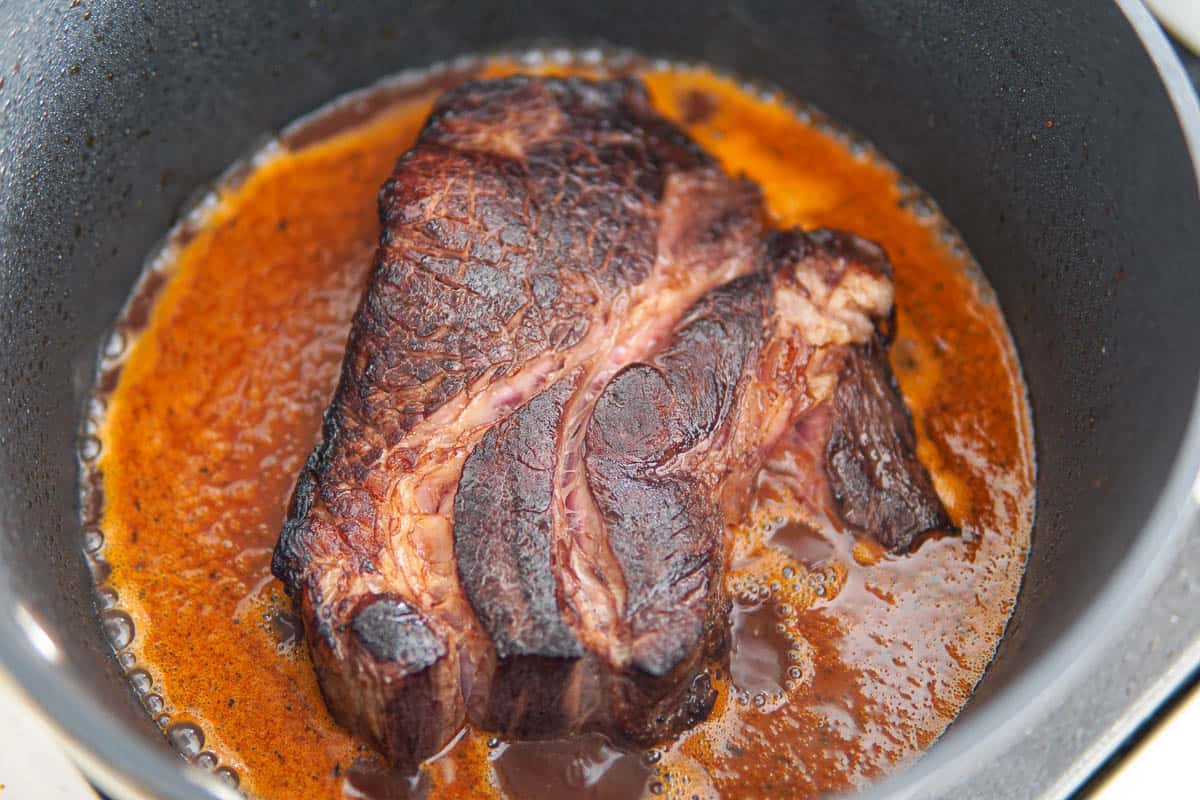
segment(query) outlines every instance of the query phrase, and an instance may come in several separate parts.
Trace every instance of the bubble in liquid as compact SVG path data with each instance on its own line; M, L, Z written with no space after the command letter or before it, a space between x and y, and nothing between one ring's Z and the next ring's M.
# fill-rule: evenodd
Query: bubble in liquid
M197 755L193 763L197 766L205 770L211 770L217 765L218 760L215 754L205 750Z
M152 678L146 670L137 669L128 673L127 678L135 692L139 694L146 694L152 687Z
M94 436L84 436L80 438L79 447L79 453L81 458L86 462L94 461L100 455L102 447L100 440Z
M493 737L488 738L486 743L487 747L493 749L499 746L500 742L499 738Z
M907 203L908 210L915 215L918 219L927 220L934 218L935 214L935 210L929 199L922 195L917 195Z
M665 790L664 784L658 781L656 781L651 784L650 789L651 793L655 795L661 795Z
M278 611L266 616L271 632L276 637L277 647L281 650L285 650L295 645L303 636L303 626L298 616L286 611Z
M102 558L94 557L90 561L90 566L95 584L102 584L106 582L110 576L112 569L110 564Z
M87 413L90 418L99 420L104 416L106 409L106 403L103 397L93 395L89 400L87 406Z
M652 749L645 752L644 757L647 763L654 764L660 760L662 755L660 750Z
M232 768L222 766L218 768L213 773L230 787L235 788L239 785L240 781L238 775Z
M126 339L124 333L118 330L113 332L106 341L104 346L103 353L104 358L109 359L114 359L118 358L124 353L126 345Z
M162 712L164 707L164 702L162 697L157 694L146 694L143 699L143 703L146 709L152 714L158 714Z
M87 528L82 531L83 545L85 552L92 553L98 552L102 547L104 543L104 537L102 531L96 528Z
M165 730L170 724L171 720L169 715L165 714L161 714L156 718L156 722L159 726Z
M106 610L114 608L117 604L118 597L115 591L110 588L102 588L97 591L97 603L101 610Z
M188 722L177 722L169 727L167 731L167 737L173 748L186 759L191 760L197 756L204 747L204 735L202 730L195 724Z
M793 666L788 668L787 673L789 677L797 680L803 677L803 671L797 666Z
M136 657L131 653L127 652L122 652L117 659L119 665L125 670L130 670L136 665Z
M756 707L760 708L766 705L767 698L765 694L760 692L754 696L753 703Z
M782 577L786 579L792 579L795 575L795 570L790 566L786 566L782 571Z
M866 141L856 138L849 138L848 144L851 155L857 158L863 158L870 154L872 148Z
M123 611L107 610L101 616L102 628L111 646L117 650L125 648L133 640L135 632L133 621L129 615Z

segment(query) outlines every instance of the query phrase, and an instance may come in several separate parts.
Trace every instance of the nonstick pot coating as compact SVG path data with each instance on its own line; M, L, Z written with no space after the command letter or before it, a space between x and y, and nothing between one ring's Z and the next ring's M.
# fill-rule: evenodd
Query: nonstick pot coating
M1118 609L1155 557L1170 556L1179 507L1197 462L1194 411L1200 354L1196 309L1200 301L1200 198L1180 122L1152 60L1120 7L1091 1L964 3L915 0L709 3L388 2L200 4L7 0L0 11L0 393L0 659L91 760L107 763L117 781L172 798L196 796L122 681L98 626L79 536L74 443L97 349L149 253L193 193L270 132L337 95L389 74L463 54L544 41L629 47L646 54L693 61L777 85L862 133L938 201L984 267L1010 322L1031 390L1039 459L1038 516L1027 579L1010 632L967 715L909 777L914 780L967 774L969 763L948 760L967 746L991 747L1026 723L1033 689L1048 687L1074 657L1083 661L1106 637L1091 608ZM49 666L26 634L34 624L56 644ZM1129 9L1148 31L1145 11Z

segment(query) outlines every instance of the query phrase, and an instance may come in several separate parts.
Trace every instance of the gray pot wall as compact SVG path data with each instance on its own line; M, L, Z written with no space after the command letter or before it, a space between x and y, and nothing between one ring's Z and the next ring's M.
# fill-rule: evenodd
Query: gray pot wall
M1142 595L1180 555L1200 453L1195 396L1200 368L1200 199L1187 137L1196 148L1200 117L1180 67L1144 10L1131 0L968 4L928 0L701 3L387 2L211 4L93 2L77 5L8 0L0 5L0 533L0 660L110 788L174 799L201 796L126 688L96 623L89 577L80 551L74 442L97 348L149 253L191 195L270 132L337 95L392 73L462 54L539 41L613 45L694 61L778 85L860 131L938 200L990 276L1022 356L1034 408L1039 460L1038 518L1027 579L1007 638L970 708L928 756L885 788L929 797L965 784L1050 709L1086 701L1078 687ZM49 663L28 633L37 624L57 645Z

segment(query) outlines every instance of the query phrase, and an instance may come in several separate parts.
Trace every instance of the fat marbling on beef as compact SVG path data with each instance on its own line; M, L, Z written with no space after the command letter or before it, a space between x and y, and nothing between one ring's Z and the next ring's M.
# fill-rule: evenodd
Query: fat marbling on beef
M902 553L921 532L950 525L927 474L914 456L914 434L884 358L893 297L888 261L880 248L851 234L768 230L757 186L727 176L711 157L653 110L639 82L522 77L469 83L442 96L414 147L402 157L380 196L381 241L368 287L353 322L340 382L326 415L323 436L299 478L273 564L304 621L315 668L328 705L338 721L372 740L397 766L411 768L443 747L466 721L511 737L548 737L594 730L643 745L669 737L707 715L714 696L705 668L726 653L728 602L724 594L725 528L743 514L763 461L780 438L807 425L825 448L827 488L848 524Z

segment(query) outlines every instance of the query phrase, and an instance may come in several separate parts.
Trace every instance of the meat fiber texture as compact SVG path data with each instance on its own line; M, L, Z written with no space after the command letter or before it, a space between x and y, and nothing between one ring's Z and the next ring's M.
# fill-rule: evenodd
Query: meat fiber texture
M726 655L729 604L723 589L727 525L743 516L765 457L780 438L800 429L825 452L824 486L851 527L901 553L925 530L950 526L927 473L915 459L912 427L884 358L893 297L889 263L879 247L848 233L769 230L757 186L727 176L708 154L653 110L639 82L520 77L468 83L441 98L413 149L403 155L380 196L381 240L370 281L352 324L341 380L325 417L323 437L299 477L273 563L304 621L315 668L329 708L340 722L369 739L398 767L410 769L445 746L467 721L510 738L548 738L595 730L643 746L668 738L707 716L715 697L706 670Z

